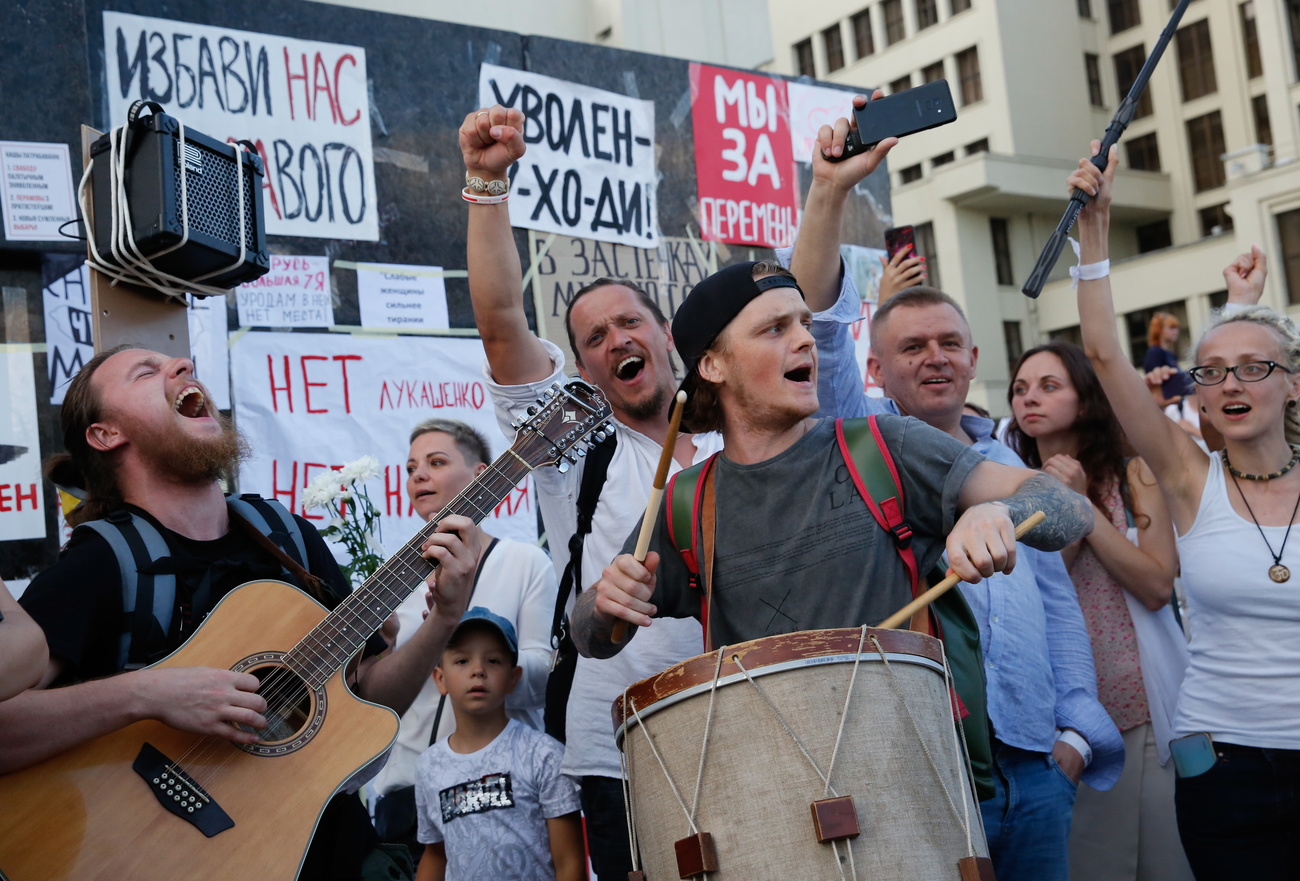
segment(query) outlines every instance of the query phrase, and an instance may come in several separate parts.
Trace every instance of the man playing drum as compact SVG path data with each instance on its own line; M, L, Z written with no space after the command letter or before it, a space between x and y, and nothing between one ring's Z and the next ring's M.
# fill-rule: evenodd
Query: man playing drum
M772 264L739 264L722 270L696 286L677 312L672 330L688 373L684 384L690 395L683 424L690 431L720 429L726 445L714 469L716 516L709 623L713 645L796 631L876 624L910 600L909 579L890 535L878 525L854 488L837 443L834 422L810 418L818 410L816 345L810 332L811 314L792 275ZM898 468L914 535L912 545L923 572L935 564L946 543L949 565L962 579L973 582L1016 565L1014 525L1039 509L1048 519L1023 537L1026 545L1056 551L1090 531L1092 519L1088 501L1046 475L989 461L963 443L914 419L886 414L877 417L884 442ZM687 565L671 541L660 512L644 564L625 552L606 568L594 588L580 596L572 617L575 642L586 655L608 658L623 646L612 639L613 624L620 619L641 627L653 626L653 616L700 617L701 592L692 588Z

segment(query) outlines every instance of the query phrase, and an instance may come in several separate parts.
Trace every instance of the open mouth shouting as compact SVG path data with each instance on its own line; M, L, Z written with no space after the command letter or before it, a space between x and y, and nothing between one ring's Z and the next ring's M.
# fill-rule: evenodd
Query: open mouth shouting
M1233 402L1223 405L1222 410L1224 416L1231 420L1237 420L1245 418L1252 409L1249 405L1241 402Z
M639 356L632 355L624 358L617 363L614 370L615 377L623 381L630 381L634 379L642 373L646 364L645 359Z
M812 365L808 365L798 367L785 373L784 378L790 381L801 384L809 384L812 380Z
M209 415L207 409L207 399L202 389L195 385L188 385L176 394L173 404L174 411L187 418L197 418Z

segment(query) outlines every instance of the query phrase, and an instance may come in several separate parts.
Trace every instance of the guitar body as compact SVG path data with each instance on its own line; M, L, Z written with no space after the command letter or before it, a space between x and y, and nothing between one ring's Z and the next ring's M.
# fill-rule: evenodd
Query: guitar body
M325 804L352 775L384 753L397 735L397 717L392 711L354 697L336 668L319 688L301 687L292 703L303 710L290 716L289 727L249 752L224 740L178 731L154 720L137 723L12 774L0 775L0 876L11 881L148 881L256 879L260 881L293 881ZM285 689L286 670L277 661L326 618L325 609L300 591L280 581L246 583L223 599L189 640L156 668L203 666L246 670L265 677L261 691L271 705ZM165 810L149 780L134 768L146 743L162 754L164 770L185 775L169 797L165 774L161 788L170 800L199 806L189 813L212 821L214 809L234 823L209 837L193 821ZM204 797L199 798L185 778L200 785Z

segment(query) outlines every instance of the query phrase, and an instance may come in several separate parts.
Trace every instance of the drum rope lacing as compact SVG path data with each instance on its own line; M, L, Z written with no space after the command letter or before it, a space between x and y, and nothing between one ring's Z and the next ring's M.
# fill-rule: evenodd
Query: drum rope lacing
M975 855L966 789L962 786L962 810L959 812L948 786L922 734L920 727L898 682L885 651L873 634L870 639L880 656L889 675L889 681L905 711L928 762L941 788L957 822L961 825L965 833L968 855ZM944 658L945 682L950 685L952 680L945 653ZM954 741L958 737L954 730ZM964 730L962 736L964 740Z
M711 688L704 733L698 766L692 806L688 809L672 776L657 749L645 723L625 688L624 695L624 706L630 709L645 737L646 742L657 761L672 792L683 812L693 834L700 832L695 820L698 809L705 762L722 662L725 655L726 645L717 649L717 659ZM633 866L633 871L639 871L639 848L635 830L634 803L630 793L630 766L628 756L630 749L626 748L620 753L623 769L623 785ZM709 873L703 873L706 880Z

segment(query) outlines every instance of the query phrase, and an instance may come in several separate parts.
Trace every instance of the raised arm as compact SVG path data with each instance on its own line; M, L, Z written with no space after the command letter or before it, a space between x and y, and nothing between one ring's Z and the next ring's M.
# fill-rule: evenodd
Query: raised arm
M839 251L844 208L850 191L876 169L899 139L890 137L882 141L873 149L841 162L828 162L822 155L841 155L847 132L857 124L843 116L832 126L822 126L812 156L813 181L810 187L790 268L798 280L811 310L819 313L834 304L839 295L841 266ZM853 98L854 107L863 107L867 101L866 96L858 95ZM877 90L871 98L883 97L883 92Z
M508 386L543 380L554 371L545 349L529 328L524 310L521 266L510 223L508 205L504 202L497 204L468 204L467 264L470 292L475 319L494 381ZM468 114L459 130L459 142L468 175L488 181L506 181L509 167L525 153L523 113L496 105Z
M1176 522L1191 524L1208 467L1208 458L1176 423L1166 417L1153 399L1140 375L1132 368L1118 335L1109 275L1102 278L1078 281L1078 305L1084 348L1096 370L1103 389L1131 444L1146 462L1172 501L1172 512ZM1084 158L1069 178L1069 187L1080 187L1093 198L1078 216L1081 266L1108 260L1109 213L1112 183L1118 160L1117 148L1112 147L1104 174ZM1093 141L1091 150L1099 150L1099 142Z

